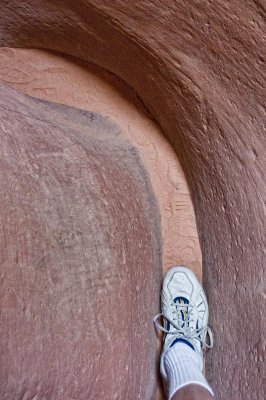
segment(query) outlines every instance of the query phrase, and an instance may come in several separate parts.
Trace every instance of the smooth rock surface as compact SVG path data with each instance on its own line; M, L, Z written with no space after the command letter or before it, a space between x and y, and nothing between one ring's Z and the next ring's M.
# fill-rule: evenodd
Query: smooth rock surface
M207 372L218 399L263 399L265 375L265 321L263 314L265 307L265 165L266 130L265 89L266 78L265 61L265 4L259 0L241 1L208 0L174 1L147 0L136 2L118 0L110 1L95 0L79 1L67 0L61 3L42 0L37 3L32 0L12 0L4 3L1 12L0 42L1 46L43 48L66 53L102 66L116 74L135 90L173 144L188 180L194 203L203 255L204 278L210 303L211 319L216 335L216 348L209 356Z
M125 83L109 72L89 63L82 63L75 59L38 50L0 48L0 81L5 83L31 96L50 101L77 107L84 110L108 116L121 127L121 132L138 150L142 161L149 175L158 203L161 216L163 269L166 270L173 265L182 264L189 266L196 274L200 280L202 276L202 262L194 211L187 183L182 168L172 147L164 136L162 131L145 109L134 92Z
M155 370L156 340L151 320L159 305L158 293L161 280L161 249L159 212L146 172L134 147L122 137L119 127L106 118L93 113L29 98L1 84L0 105L0 164L0 205L1 278L0 282L1 300L0 327L1 331L0 350L0 398L4 400L19 399L100 399L153 398L156 389Z
M195 220L195 216L187 184L182 169L174 151L158 126L145 109L133 91L114 75L107 71L88 63L80 62L75 59L56 54L48 53L40 50L0 48L0 80L29 95L43 99L81 108L88 111L109 116L114 121L121 127L121 132L137 149L151 180L151 184L158 202L161 218L162 242L162 265L164 272L171 266L179 264L189 266L201 280L201 254ZM157 399L163 398L161 385L158 385ZM161 349L160 339L158 340L158 357Z

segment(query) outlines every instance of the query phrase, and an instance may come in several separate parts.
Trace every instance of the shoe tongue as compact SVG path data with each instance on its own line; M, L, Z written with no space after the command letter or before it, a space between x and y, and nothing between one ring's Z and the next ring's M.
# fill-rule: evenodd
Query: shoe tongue
M176 304L187 304L189 303L188 299L184 298L186 297L180 296L178 296L174 298L173 301ZM180 314L183 321L184 321L185 315L184 311L182 310L180 310ZM169 331L171 327L171 325L169 321L167 321L166 324L166 329Z
M185 305L189 304L189 300L182 296L179 296L175 297L174 300L173 300L175 304ZM182 327L184 326L185 320L187 314L187 310L185 309L180 309L179 311L181 318L183 322Z
M174 298L174 303L187 304L189 303L188 299L184 297L180 296L178 296Z

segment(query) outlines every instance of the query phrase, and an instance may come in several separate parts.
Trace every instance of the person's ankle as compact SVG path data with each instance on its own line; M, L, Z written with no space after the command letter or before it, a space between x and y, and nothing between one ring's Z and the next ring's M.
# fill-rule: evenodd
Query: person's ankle
M203 374L203 357L196 351L191 349L191 347L186 344L182 342L177 342L173 347L169 347L168 351L164 354L162 362L164 363L166 373L165 382L165 387L167 390L169 400L177 390L185 386L192 384L196 384L204 388L211 393L213 393L212 390Z

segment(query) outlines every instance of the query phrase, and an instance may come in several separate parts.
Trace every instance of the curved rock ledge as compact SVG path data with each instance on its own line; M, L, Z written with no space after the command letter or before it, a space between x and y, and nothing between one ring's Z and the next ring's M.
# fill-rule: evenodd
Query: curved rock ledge
M134 92L123 82L110 72L89 63L81 62L75 58L38 50L22 49L0 48L0 81L32 97L67 105L110 117L121 129L121 133L137 150L150 178L152 187L158 202L161 218L162 242L162 261L164 271L175 264L184 264L192 269L201 280L202 262L194 211L189 191L183 171L172 147L164 136L162 131L141 103Z

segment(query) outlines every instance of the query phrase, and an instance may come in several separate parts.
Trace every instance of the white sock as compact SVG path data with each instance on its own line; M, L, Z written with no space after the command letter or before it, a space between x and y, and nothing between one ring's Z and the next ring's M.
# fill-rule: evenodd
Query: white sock
M173 346L169 348L164 357L164 363L167 376L168 399L170 400L177 390L187 385L192 384L196 384L202 386L208 390L212 395L214 395L212 390L203 374L203 361L200 355L186 344L181 342L176 342Z

